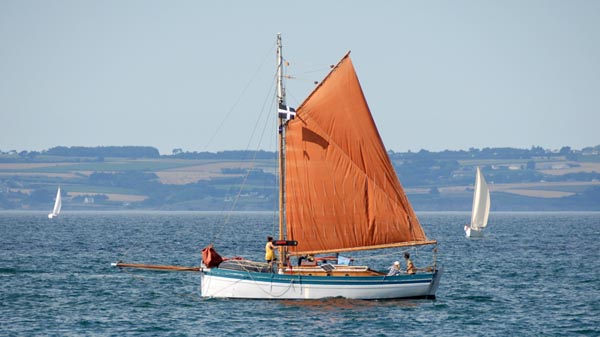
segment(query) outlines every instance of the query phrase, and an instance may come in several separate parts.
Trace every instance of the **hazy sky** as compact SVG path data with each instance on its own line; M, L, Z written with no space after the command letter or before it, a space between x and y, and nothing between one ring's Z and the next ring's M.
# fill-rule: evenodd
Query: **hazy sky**
M140 145L157 147L164 155L179 147L186 151L242 150L256 147L274 151L274 130L270 129L275 117L263 123L265 110L274 116L272 105L276 33L282 32L285 58L290 62L289 74L298 79L286 81L289 105L298 105L325 74L327 66L336 63L349 49L366 97L387 149L406 151L504 147L557 149L566 145L576 149L600 144L600 1L482 1L143 1L57 1L0 0L0 150L43 150L56 146ZM263 142L248 143L252 134Z

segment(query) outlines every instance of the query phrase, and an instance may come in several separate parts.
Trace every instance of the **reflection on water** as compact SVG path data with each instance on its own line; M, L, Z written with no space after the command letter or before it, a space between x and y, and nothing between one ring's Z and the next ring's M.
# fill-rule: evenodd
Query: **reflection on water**
M285 300L281 301L282 305L301 309L305 309L327 311L335 311L341 309L347 309L368 310L369 308L376 307L380 308L386 306L403 307L408 308L417 306L421 300L405 299L381 300L360 300L340 298L336 297L337 298L331 298L311 300Z

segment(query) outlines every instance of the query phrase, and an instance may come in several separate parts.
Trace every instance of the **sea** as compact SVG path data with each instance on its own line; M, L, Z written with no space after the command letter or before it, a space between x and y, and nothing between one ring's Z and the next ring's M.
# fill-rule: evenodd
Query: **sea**
M0 336L600 336L600 213L492 213L483 239L469 239L464 236L463 226L471 218L467 212L417 213L428 238L438 240L437 262L445 270L435 299L416 299L371 301L336 298L309 301L271 300L208 299L201 297L199 272L172 272L118 269L110 265L117 261L166 265L199 266L201 249L211 243L225 257L241 256L262 261L265 237L275 231L276 215L272 213L168 212L64 212L56 219L48 219L45 212L2 211L0 215ZM396 260L402 260L399 252L380 256L380 268L384 269ZM417 253L414 260L417 266L426 264Z

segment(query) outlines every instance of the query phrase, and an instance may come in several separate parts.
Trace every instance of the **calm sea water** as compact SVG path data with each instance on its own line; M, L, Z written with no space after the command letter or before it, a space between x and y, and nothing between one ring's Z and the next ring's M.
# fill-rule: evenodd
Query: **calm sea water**
M466 239L461 228L469 218L469 213L424 213L418 214L428 236L439 241L439 260L446 270L435 300L362 301L339 299L308 301L282 301L202 299L200 295L200 279L198 273L137 271L118 270L109 264L117 260L148 263L191 266L199 264L199 249L214 240L217 250L224 256L242 256L261 260L265 235L272 233L274 215L267 213L242 213L228 218L216 213L64 213L54 221L47 220L45 212L1 212L0 217L0 334L8 336L61 335L272 336L424 336L518 336L600 335L600 213L492 213L488 232L483 239ZM380 267L384 268L400 256L386 256Z

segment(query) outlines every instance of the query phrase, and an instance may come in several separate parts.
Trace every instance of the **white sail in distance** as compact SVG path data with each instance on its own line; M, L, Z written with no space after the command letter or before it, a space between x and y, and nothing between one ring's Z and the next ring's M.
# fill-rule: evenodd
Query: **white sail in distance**
M48 218L52 219L53 218L59 215L62 207L61 195L61 191L60 186L57 191L57 193L54 206L52 213L48 214Z
M488 186L481 171L479 167L477 167L476 179L474 192L472 214L470 227L475 229L479 228L483 228L487 226L488 219L490 207L490 194Z

